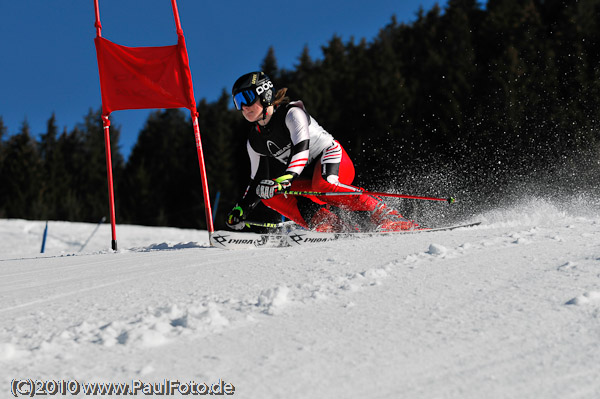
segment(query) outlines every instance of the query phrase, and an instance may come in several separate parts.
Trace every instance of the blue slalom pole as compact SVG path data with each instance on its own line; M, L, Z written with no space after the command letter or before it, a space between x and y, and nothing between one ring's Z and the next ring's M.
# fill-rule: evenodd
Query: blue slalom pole
M46 221L45 228L43 233L43 237L41 249L41 253L44 253L45 251L45 247L47 235L48 227L48 221Z
M218 205L220 197L220 191L218 191L215 198L213 209L213 215L212 213L213 219L213 223L215 222L215 218L217 213Z

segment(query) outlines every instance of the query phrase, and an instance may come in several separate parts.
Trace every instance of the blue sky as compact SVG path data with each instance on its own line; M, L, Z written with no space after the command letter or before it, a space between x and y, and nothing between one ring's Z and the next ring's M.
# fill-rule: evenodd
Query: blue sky
M346 42L352 37L357 41L364 38L371 42L381 28L390 22L393 14L399 21L411 23L420 7L427 11L435 4L445 5L446 1L422 0L375 0L356 2L341 0L318 1L314 0L268 2L178 0L178 7L188 50L196 100L216 101L223 89L228 90L239 75L258 69L270 46L274 48L279 67L293 69L304 46L308 45L312 59L322 58L321 48L336 34ZM83 120L89 109L97 109L102 106L95 49L94 0L2 0L0 4L0 51L3 59L0 63L0 114L11 135L17 133L26 119L34 136L45 132L47 120L55 113L59 130L70 129ZM158 46L175 44L177 39L170 0L99 0L103 37L124 46ZM112 112L113 123L121 126L120 151L126 158L151 110L128 110ZM202 131L202 135L219 133Z

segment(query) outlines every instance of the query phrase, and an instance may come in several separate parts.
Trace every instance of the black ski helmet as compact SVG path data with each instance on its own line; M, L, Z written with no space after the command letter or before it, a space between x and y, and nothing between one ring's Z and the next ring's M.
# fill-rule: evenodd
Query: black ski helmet
M251 106L258 98L262 106L265 108L271 105L275 97L274 86L269 77L263 71L256 71L243 75L237 79L232 88L232 96L236 109L241 110L243 105Z

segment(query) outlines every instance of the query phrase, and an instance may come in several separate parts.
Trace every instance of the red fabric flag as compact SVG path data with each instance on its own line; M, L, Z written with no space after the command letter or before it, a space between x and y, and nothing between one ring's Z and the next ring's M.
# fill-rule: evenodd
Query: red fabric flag
M102 37L95 38L101 88L103 115L109 115L112 111L130 109L167 108L188 108L193 114L197 113L187 52L183 36L179 35L178 45L158 47L127 47L116 44Z

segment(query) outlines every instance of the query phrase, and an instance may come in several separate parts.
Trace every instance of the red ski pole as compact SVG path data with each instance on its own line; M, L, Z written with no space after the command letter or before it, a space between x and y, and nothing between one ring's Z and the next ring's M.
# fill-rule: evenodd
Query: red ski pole
M283 195L294 195L331 196L359 195L370 195L388 197L423 200L434 201L442 201L447 202L450 204L457 202L454 197L445 198L429 197L400 194L381 192L364 191L348 192L328 192L306 191L281 191L276 194Z

